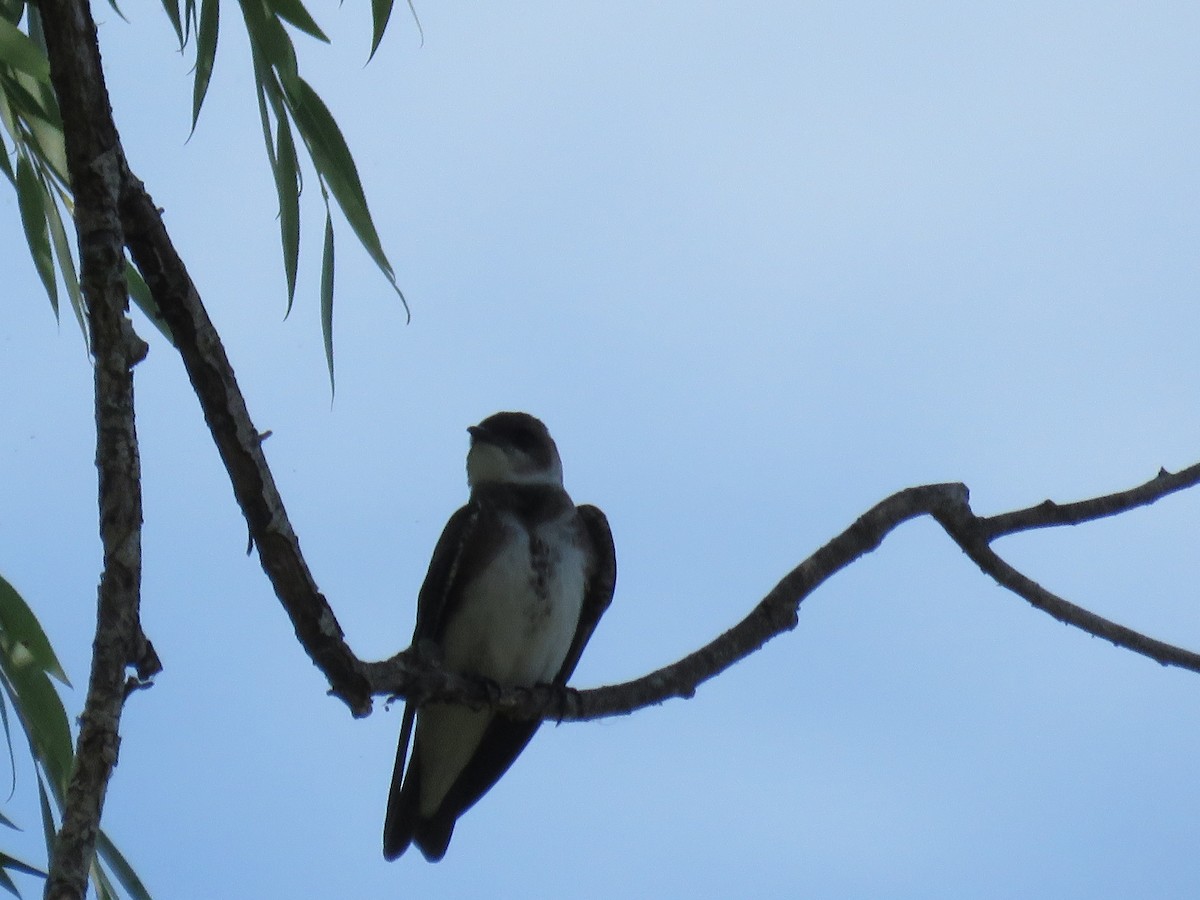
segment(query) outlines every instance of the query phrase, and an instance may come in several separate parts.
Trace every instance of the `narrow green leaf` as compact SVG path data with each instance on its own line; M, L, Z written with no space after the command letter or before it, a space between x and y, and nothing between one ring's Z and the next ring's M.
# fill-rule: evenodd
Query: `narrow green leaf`
M127 259L125 263L125 277L129 295L134 304L140 309L163 336L172 346L176 346L173 336L148 286L135 266Z
M287 312L290 313L294 300L297 276L300 235L300 222L299 199L301 192L299 164L290 127L286 118L280 118L277 123L278 138L275 156L274 172L279 203L280 229L288 293Z
M8 96L8 89L0 89L0 121L11 138L15 141L19 140L20 132L15 112L12 108ZM0 72L0 85L6 85L10 80L6 74Z
M182 50L185 44L185 40L183 22L180 11L178 0L160 0L163 8L170 21L179 42L179 49Z
M7 73L0 71L0 84L14 111L27 120L37 119L61 128L61 121L57 107L52 98L48 102L41 90L41 82L25 74L17 73Z
M72 307L75 311L81 329L86 337L87 331L83 313L83 302L70 242L60 214L58 204L51 198L45 208L53 247L58 264L58 268L67 292Z
M19 211L31 256L57 318L58 312L58 295L48 228L44 207L45 202L54 202L46 196L42 183L38 178L28 157L22 154L18 159L16 174Z
M252 46L251 50L255 81L256 94L264 142L272 170L276 165L276 160L272 134L273 134L266 96L268 89L277 93L278 89L269 64L257 47Z
M102 829L97 834L96 850L99 855L133 900L151 900L150 894L132 867Z
M355 163L339 127L324 103L307 82L298 77L296 95L292 100L291 110L319 173L324 179L355 234L364 248L395 290L407 309L407 303L396 282L393 269L384 251L368 208L365 196Z
M267 5L276 15L290 23L305 33L325 43L331 42L313 19L301 0L266 0Z
M23 145L35 160L62 185L67 185L65 146L59 112L51 90L24 73L6 74L0 71L0 92L4 102L0 104L0 117L16 142Z
M60 798L65 790L72 763L73 753L69 724L60 697L44 671L32 665L14 665L8 654L0 654L0 667L5 677L4 686L10 690L10 699L23 725L34 757L40 764L46 773L56 798Z
M11 657L15 655L14 648L18 645L24 647L25 663L37 665L41 670L53 676L69 687L70 683L57 658L50 643L33 611L7 580L0 575L0 641L3 645L3 652Z
M332 397L335 390L334 375L332 324L334 276L334 235L331 216L327 208L320 288L320 316Z
M120 8L116 1L117 0L108 0L110 6L117 15L128 24L129 21Z
M298 66L293 43L286 30L277 17L266 15L261 3L253 0L242 0L241 5L247 30L253 49L261 53L264 58L277 73L285 88L289 88L298 78Z
M0 867L6 869L10 869L34 876L46 877L46 872L36 867L17 859L6 853L0 851Z
M371 0L373 29L372 42L368 62L373 58L386 30L393 8L394 0Z
M184 34L183 43L186 44L196 29L196 25L197 13L195 0L185 0L183 14L183 30Z
M50 801L47 793L43 773L39 770L35 770L39 793L39 804L42 818L43 834L48 853L54 845L56 830L55 823Z
M6 816L0 813L0 824L11 829L20 831L21 829ZM12 752L11 741L9 747L10 755Z
M90 868L90 875L92 883L96 890L97 900L118 900L118 896L112 884L103 868L94 859Z
M26 120L31 139L26 146L36 151L38 158L42 161L45 173L54 177L63 188L69 184L64 137L60 126L38 118Z
M280 87L262 53L257 49L252 49L252 57L254 66L257 98L264 141L276 188L279 205L280 228L288 292L286 314L290 314L294 302L299 252L299 198L301 190L301 180L297 155ZM268 101L275 114L277 141L272 138L271 114L268 108Z
M373 247L382 250L367 208L366 199L353 157L337 123L321 98L303 78L297 80L295 96L289 97L295 121L313 157L314 162L357 234L361 227L365 233L359 237L371 252Z
M193 92L193 113L192 126L193 132L210 83L214 64L219 32L219 0L202 0L196 43L197 56L195 70Z
M0 171L2 171L15 189L16 183L15 172L9 159L9 149L6 141L0 140ZM0 108L4 103L0 102Z
M3 698L4 694L0 692L0 722L2 720L6 746L10 761L10 780L15 793L16 781L16 762L8 713L8 705ZM4 823L12 827L17 827L5 818Z
M28 74L41 81L48 83L50 71L49 62L43 50L26 34L14 24L6 19L0 17L0 59L6 65Z
M19 898L21 897L20 893L11 878L3 868L0 868L0 887ZM3 862L0 862L1 867Z

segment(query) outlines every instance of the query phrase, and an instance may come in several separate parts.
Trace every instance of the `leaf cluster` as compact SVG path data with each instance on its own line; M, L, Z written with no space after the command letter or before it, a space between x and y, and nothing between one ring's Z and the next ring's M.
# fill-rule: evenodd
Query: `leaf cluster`
M277 193L288 312L295 300L301 236L302 152L312 166L325 210L320 287L320 316L330 383L333 388L334 204L338 207L351 230L398 296L405 301L371 215L356 163L338 124L319 94L301 74L291 30L328 44L329 39L300 0L238 0L251 49L255 87L267 156ZM73 212L61 119L49 78L49 68L36 9L21 0L0 0L0 118L8 139L0 138L0 169L14 187L31 257L57 317L61 285L86 336L86 326L76 264L63 220ZM213 75L221 26L219 0L161 0L182 49L194 48L192 126L195 130ZM131 299L162 329L154 299L136 268L128 263L126 273ZM372 56L378 47L391 16L392 0L372 0Z
M74 252L64 225L64 215L73 216L62 121L50 82L49 67L37 9L20 0L0 0L0 126L0 170L15 188L22 223L30 255L57 318L60 310L59 280L86 339L87 326ZM134 266L126 262L126 279L132 300L156 324L160 321L151 293ZM26 31L21 30L22 17L26 19Z
M7 580L0 576L0 716L15 778L14 734L25 737L36 775L44 836L48 855L55 841L55 817L63 808L74 757L69 721L53 680L70 687L66 674L33 611ZM113 882L114 878L134 900L149 900L150 895L126 859L102 830L97 837L98 860L91 868L92 881L100 900L115 900L119 895ZM19 897L10 870L45 877L45 872L0 850L0 887ZM9 818L0 813L0 825L18 828Z

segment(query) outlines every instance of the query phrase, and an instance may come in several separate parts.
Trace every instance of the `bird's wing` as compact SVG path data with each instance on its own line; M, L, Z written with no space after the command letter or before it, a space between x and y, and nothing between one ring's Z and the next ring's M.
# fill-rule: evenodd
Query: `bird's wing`
M583 504L577 508L579 520L591 545L591 568L589 572L580 619L572 642L554 683L565 684L572 674L584 649L600 619L611 603L615 588L616 576L615 546L606 516L598 507Z
M413 640L414 647L425 641L439 643L445 624L449 620L462 593L458 574L473 561L472 555L491 550L470 539L486 511L477 504L469 503L455 512L448 521L435 547L427 574L419 594ZM420 792L419 773L412 771L405 780L406 759L417 708L415 702L406 703L389 795L384 830L384 856L393 860L407 849L421 823L416 806Z
M439 641L445 624L449 619L456 601L461 595L461 586L457 582L465 557L469 555L475 543L470 539L484 511L478 504L469 503L456 511L448 521L435 547L426 576L419 593L413 640L414 647L421 641Z

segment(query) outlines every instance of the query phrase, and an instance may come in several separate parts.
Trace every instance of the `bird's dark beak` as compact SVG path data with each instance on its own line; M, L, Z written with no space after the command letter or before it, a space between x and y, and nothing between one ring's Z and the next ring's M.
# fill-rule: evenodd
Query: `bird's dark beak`
M468 426L467 430L471 438L472 443L479 441L487 442L491 439L488 430L478 425Z

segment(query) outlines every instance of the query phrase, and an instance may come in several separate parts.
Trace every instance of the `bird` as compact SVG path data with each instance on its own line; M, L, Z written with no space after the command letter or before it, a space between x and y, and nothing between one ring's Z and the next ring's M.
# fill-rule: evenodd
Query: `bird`
M418 599L412 647L428 649L434 645L446 670L485 677L502 687L542 683L565 684L613 596L616 577L615 549L607 518L595 505L576 506L564 488L561 458L549 431L539 419L524 412L499 412L468 428L470 443L466 461L469 501L452 515L437 542ZM537 731L541 721L519 721L494 711L444 703L427 704L418 709L411 699L405 707L384 825L383 850L386 860L396 859L414 843L430 863L444 857L457 820L503 776Z

